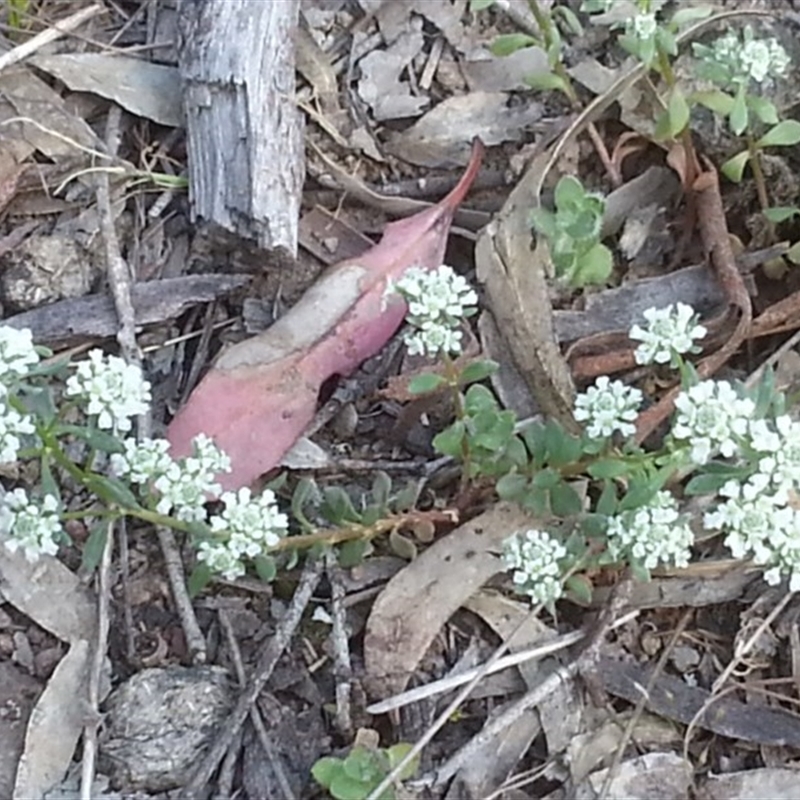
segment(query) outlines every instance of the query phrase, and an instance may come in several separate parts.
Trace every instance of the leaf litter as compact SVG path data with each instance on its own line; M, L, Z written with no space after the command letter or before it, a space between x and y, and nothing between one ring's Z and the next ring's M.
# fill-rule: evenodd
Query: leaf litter
M166 369L160 409L177 411L169 430L176 452L200 429L225 438L237 465L230 486L245 486L276 466L324 407L341 402L343 376L362 386L396 377L399 365L381 359L403 315L382 305L385 280L417 261L431 267L452 256L470 264L472 238L477 276L485 291L480 343L505 366L495 387L502 398L518 394L567 422L575 383L614 369L630 369L620 336L644 306L688 300L719 317L719 333L728 337L709 371L737 351L745 338L796 330L797 298L761 281L754 324L748 328L746 290L740 277L785 252L723 253L718 282L696 254L668 272L678 217L674 173L639 159L643 148L632 140L618 149L619 163L635 164L607 212L608 236L621 232L620 251L655 272L573 303L552 290L546 253L532 242L527 213L545 198L552 174L566 168L604 183L577 140L591 117L611 136L615 123L649 137L648 95L622 65L609 67L580 52L571 74L599 96L578 119L550 93L525 91L523 81L543 67L543 52L534 46L506 58L494 56L489 45L507 22L500 12L481 18L463 1L396 2L302 3L307 30L324 57L313 94L299 99L309 107L309 154L322 153L314 178L334 175L331 183L307 186L308 199L337 184L376 212L368 223L352 202L305 210L317 260L333 266L314 284L278 266L284 296L303 298L284 309L275 290L268 297L278 319L264 333L245 340L237 315L244 292L258 293L264 255L244 245L228 249L223 260L188 229L179 183L160 186L148 197L131 183L136 172L179 173L182 158L180 115L174 96L178 65L140 57L135 48L175 22L160 8L113 22L134 58L95 52L84 42L112 43L108 30L90 26L93 36L2 71L0 197L5 205L10 253L0 284L6 322L35 329L37 340L59 347L89 345L115 334L113 304L105 291L91 168L112 167L113 218L141 280L132 290L142 346L169 352L175 365L187 366L193 351L186 338L202 327L214 350L226 345L181 410L174 399L195 381ZM683 794L699 777L708 796L753 797L753 782L778 796L791 796L779 748L797 745L795 719L783 710L732 698L718 699L691 682L713 683L716 659L732 657L730 632L749 625L738 610L758 596L752 573L711 559L684 572L657 574L621 607L638 611L597 663L594 688L637 705L643 684L650 684L651 712L676 723L759 745L766 766L707 778L696 773L696 757L639 717L632 736L649 751L624 761L608 796ZM422 553L392 576L359 577L359 565L341 569L352 580L346 639L365 667L358 678L375 699L438 676L465 654L468 639L484 653L510 637L523 610L486 600L502 588L497 544L525 521L494 505L476 515L465 497L462 523L441 524L431 545L421 536L408 551ZM3 551L0 560L4 606L14 617L2 624L4 665L26 662L38 689L14 677L20 693L42 692L30 716L20 767L3 763L0 778L20 796L38 796L68 772L83 719L79 701L97 623L91 592L54 558L33 572ZM491 731L493 703L507 711L519 697L483 697L467 706L486 732L473 762L455 777L476 796L490 793L522 767L545 766L532 741L552 760L572 747L571 775L551 769L539 784L602 791L608 768L623 746L570 673L549 699L516 719L505 733ZM128 558L141 588L126 611L136 625L111 645L114 679L191 659L169 594L143 578L164 565L139 531ZM346 446L323 428L309 443L319 450L295 464L313 471L322 488L340 476L345 459L363 466L344 482L355 498L364 497L370 463L401 463L385 444L398 401L355 389L356 426ZM429 171L465 166L474 135L490 148L485 161L505 169L530 141L543 141L566 120L573 122L552 150L534 153L517 185L468 195L459 215L469 223L447 242L449 219L477 174L476 160L451 198L404 220L419 200L389 197L392 186L412 177L423 188ZM330 661L324 622L303 623L304 652L297 638L259 674L271 693L261 712L289 737L280 720L301 704L317 722L309 727L321 742L322 706L333 698L316 665ZM223 588L256 612L261 628L236 631L247 664L257 660L258 644L302 611L254 581ZM681 677L653 674L652 662L675 623L673 608L695 608L693 639L703 657L671 662ZM108 158L93 121L114 103L127 110L130 137L121 157ZM410 467L419 492L445 505L453 499L427 452ZM429 775L468 742L473 731L455 719L426 757ZM589 625L589 614L614 602L610 587L596 595L593 608L567 607L544 634ZM246 728L247 789L281 784L279 774L257 775L253 754L270 746ZM67 653L51 673L23 658L22 628L36 649ZM744 218L726 192L727 226L707 221L712 250ZM575 661L562 657L518 670L533 693L548 671ZM404 720L365 718L363 726L392 724L394 739L410 738ZM185 253L194 273L222 263L203 278L169 262L169 250ZM716 745L718 756L743 767L746 759L733 745ZM784 623L775 646L790 656L798 645ZM294 763L290 784L313 796L307 775ZM790 350L777 354L787 382L797 381ZM732 332L723 313L730 301L743 310ZM509 13L531 26L527 5L511 3ZM19 264L47 276L39 293ZM353 731L327 729L339 746L353 741ZM769 662L755 666L765 681L779 676ZM231 656L222 647L210 656L228 667ZM144 242L161 241L143 264ZM214 614L200 620L206 632L215 630ZM353 253L383 230L379 244ZM666 181L653 197L656 174ZM213 304L201 319L199 303Z

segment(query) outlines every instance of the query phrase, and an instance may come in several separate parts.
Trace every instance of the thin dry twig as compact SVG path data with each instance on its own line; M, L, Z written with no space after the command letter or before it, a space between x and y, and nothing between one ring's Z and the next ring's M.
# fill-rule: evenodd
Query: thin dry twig
M338 570L336 553L329 549L326 553L326 568L332 592L331 605L332 626L331 639L334 655L335 697L336 703L335 724L341 734L348 738L352 731L352 720L350 704L350 697L352 686L352 671L346 621L346 609L344 603L346 592L341 575Z
M642 696L636 706L626 726L614 756L612 763L608 769L601 790L599 800L604 800L608 795L612 782L618 771L624 752L643 713L649 696L650 691L663 671L667 661L695 610L690 608L685 611L660 657L647 684L643 690Z
M80 10L66 18L55 23L45 30L37 34L27 41L15 47L0 57L0 71L18 63L47 45L57 40L63 36L79 27L85 22L106 10L102 4L96 4Z
M259 707L255 704L249 709L249 715L266 756L281 788L284 800L295 800L295 796L283 766L281 759L276 751L265 725ZM223 609L219 609L218 616L226 638L240 688L244 690L246 683L246 675L239 647L227 612ZM233 745L226 755L226 761L239 750L236 740L237 736L232 743ZM219 792L223 798L231 794L221 794L222 786Z
M307 561L291 603L285 615L281 620L273 636L268 639L261 650L255 667L247 682L246 687L210 749L184 790L185 796L198 796L208 783L218 766L272 673L281 655L288 645L321 578L322 563L319 559Z

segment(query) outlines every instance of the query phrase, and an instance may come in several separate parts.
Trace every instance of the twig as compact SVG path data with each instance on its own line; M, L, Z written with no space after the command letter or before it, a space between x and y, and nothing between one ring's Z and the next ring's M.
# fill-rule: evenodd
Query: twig
M281 760L267 731L258 706L254 704L249 711L249 715L273 772L281 788L284 800L295 800L295 796L288 779ZM238 644L227 612L223 609L219 609L218 616L226 637L240 688L244 688L246 684L246 676ZM226 756L226 761L237 749L232 747ZM220 795L224 797L229 797L230 793Z
M23 60L45 46L57 40L78 27L90 19L106 10L101 4L95 4L81 10L62 20L55 23L47 29L37 34L27 41L15 47L0 57L0 71L9 67Z
M267 640L260 654L254 670L248 680L247 685L206 756L185 788L184 796L197 795L205 787L227 751L232 741L271 675L281 655L289 643L301 620L302 616L321 577L322 563L318 559L307 563L299 582L291 604L273 636Z
M241 749L243 736L241 729L234 739L221 765L218 780L217 790L215 794L215 800L228 800L234 796L233 785L235 778L235 772L239 754Z
M644 690L625 728L611 764L606 773L602 786L599 800L604 800L608 795L612 782L618 771L624 752L643 713L648 700L650 691L661 674L667 661L695 610L690 608L685 611L660 657Z
M205 638L197 621L193 606L186 587L186 577L181 554L172 530L166 527L158 526L157 531L160 546L164 560L175 604L185 636L191 659L193 664L201 664L207 661L207 650Z
M131 298L131 278L128 266L122 257L115 227L115 221L111 205L109 176L107 172L98 172L97 177L96 197L99 225L105 247L106 266L109 284L119 324L117 338L123 356L128 363L140 365L142 360L135 340L135 315ZM106 138L108 152L113 158L118 148L121 111L119 106L114 105L109 109Z
M97 634L92 659L87 694L87 698L90 714L84 727L80 795L82 800L92 800L97 749L97 733L99 724L102 718L99 712L99 706L101 701L100 688L105 660L108 640L111 582L110 571L114 537L114 522L107 525L107 534L98 572L98 597Z
M346 593L341 575L338 571L336 554L332 549L328 549L325 554L326 568L332 592L331 611L333 622L331 634L334 655L335 697L336 701L335 724L341 734L348 738L352 731L352 722L350 702L352 672L346 622L346 609L344 603Z

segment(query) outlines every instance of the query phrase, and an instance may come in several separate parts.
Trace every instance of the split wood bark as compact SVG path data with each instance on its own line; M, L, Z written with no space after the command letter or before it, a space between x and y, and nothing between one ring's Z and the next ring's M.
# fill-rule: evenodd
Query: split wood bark
M295 257L297 246L297 224L304 175L303 144L303 120L295 104L295 69L293 35L298 20L299 0L256 2L249 0L197 0L180 4L180 71L184 84L189 170L189 193L193 217L255 242L265 249L283 249Z

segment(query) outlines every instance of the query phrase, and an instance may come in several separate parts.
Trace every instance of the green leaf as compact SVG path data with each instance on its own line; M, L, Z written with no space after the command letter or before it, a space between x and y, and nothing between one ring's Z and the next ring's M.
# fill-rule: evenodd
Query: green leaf
M266 555L259 555L254 558L253 563L257 574L262 582L266 584L272 583L275 579L277 575L277 565L274 558Z
M582 205L586 194L585 190L580 181L576 178L570 175L566 175L561 177L556 186L554 194L554 200L556 207L559 211L569 208L571 206L577 206Z
M386 753L389 760L389 770L393 770L407 755L413 747L410 743L400 742L386 749ZM420 759L417 755L405 766L398 776L398 780L406 780L414 776L418 768Z
M553 513L561 517L567 517L579 514L583 509L583 503L581 497L573 487L562 480L550 490L550 502Z
M519 503L523 508L531 512L536 516L546 516L549 512L549 492L543 489L532 487L523 499Z
M62 509L62 501L59 487L54 477L51 467L51 460L47 453L41 458L41 482L44 495L51 495L56 498L58 504L58 508Z
M490 360L474 361L467 365L461 372L459 376L459 382L464 385L483 380L493 374L498 370L499 366L496 362Z
M319 491L316 483L313 479L304 477L300 479L293 493L290 506L292 515L306 532L315 529L312 524L307 518L305 514L305 505L313 499L319 497Z
M735 183L740 183L742 179L744 170L750 158L750 151L744 150L724 163L721 167L722 173L730 180Z
M770 221L777 224L793 218L798 215L800 215L800 208L792 206L778 206L765 209L763 211L764 216Z
M800 121L793 120L783 120L776 125L757 141L757 146L761 147L782 146L790 146L800 143Z
M686 495L693 496L697 495L716 494L721 487L731 479L730 475L726 474L713 474L705 473L694 476L687 484L684 491Z
M552 12L553 16L559 15L562 19L566 30L575 35L580 37L583 33L583 28L578 18L572 10L567 5L559 5L552 8Z
M547 490L554 488L561 480L561 476L559 472L550 468L546 468L537 472L532 479L531 485L536 488Z
M328 789L335 800L366 800L372 789L378 782L365 782L352 777L342 771L335 775Z
M566 81L560 76L552 72L542 72L526 75L523 79L524 83L534 89L540 91L559 91L565 94L569 93Z
M779 116L775 105L767 98L756 95L746 94L746 101L749 107L761 122L767 125L776 125L779 121Z
M547 455L547 434L545 426L538 422L533 422L522 430L522 437L531 455L534 467L539 467L543 465Z
M96 450L107 453L122 453L125 449L121 441L115 436L105 431L92 427L87 427L68 424L57 425L55 430L57 435L67 434L87 442L89 446Z
M141 508L137 499L128 486L119 479L94 473L90 473L84 477L84 483L87 488L105 502L111 505L115 504L126 509L137 509Z
M707 108L723 117L727 117L730 113L734 104L734 98L730 95L718 89L696 92L691 95L691 100Z
M794 264L800 264L800 240L792 245L786 254L786 258Z
M332 757L323 757L316 761L311 769L312 776L323 788L328 789L333 781L334 777L343 770L343 763L341 759Z
M709 6L689 6L678 9L669 21L670 28L679 29L694 22L704 19L711 15L715 10Z
M547 209L539 207L532 210L529 216L530 225L541 235L552 241L558 235L558 228L555 214Z
M50 425L56 417L57 413L53 397L52 389L49 387L31 387L26 389L26 393L25 402L31 413L46 425Z
M729 117L729 121L732 132L737 136L742 134L747 129L749 115L745 97L745 91L744 87L740 87L736 94L732 108Z
M565 584L567 592L571 594L577 603L587 606L591 604L593 591L593 586L591 581L585 574L573 574L566 579Z
M510 501L519 501L529 489L529 480L526 476L515 473L510 473L501 477L497 482L495 488L500 499Z
M447 380L442 376L430 373L415 376L409 381L408 390L411 395L417 395L426 394L434 391L447 384Z
M464 396L465 409L468 415L475 415L484 411L496 411L499 407L497 400L491 390L486 387L479 384L474 384L468 388Z
M359 513L355 508L349 494L342 488L338 486L327 486L322 491L322 502L320 506L320 513L328 520L334 524L341 524L345 522L359 522L361 518Z
M611 251L603 243L598 243L577 260L570 282L573 286L579 287L602 284L606 282L611 274L613 267L613 257Z
M507 56L521 49L539 44L537 39L527 34L516 32L518 33L504 34L499 36L495 39L490 48L491 52L496 56Z
M388 507L389 500L392 487L392 481L389 475L384 471L378 470L374 473L371 490L371 495L373 500L376 505L383 509Z
M677 86L672 89L668 102L667 109L669 120L669 133L672 138L677 138L682 131L687 127L690 117L690 109L685 97Z
M486 9L490 7L494 4L495 0L470 0L470 12L478 12Z
M547 460L551 465L559 467L574 463L579 460L583 450L581 439L567 432L560 424L550 419L545 427L545 439L547 451Z
M656 44L666 53L673 56L677 55L678 50L676 38L671 31L665 27L659 25L653 38L643 43L643 51L647 48L648 63L653 60L655 53L655 49L654 45ZM654 52L650 56L650 50L651 46ZM653 46L649 43L653 41Z
M618 478L627 475L630 470L630 465L624 460L612 458L600 458L588 467L587 471L590 476L597 479L609 479Z
M337 552L337 559L341 568L348 568L356 566L362 563L371 546L369 542L364 540L351 540L340 545Z
M102 521L95 524L91 527L89 536L83 546L82 555L82 568L89 574L93 573L97 568L101 560L108 538L108 521Z
M596 504L595 509L596 513L608 517L613 516L617 510L617 491L616 484L611 480L605 480L602 492Z
M207 563L198 561L195 566L187 581L187 589L190 597L194 598L210 583L213 575Z
M463 455L462 447L466 431L464 420L456 420L452 425L435 436L433 440L433 446L435 450L443 455L459 458Z

